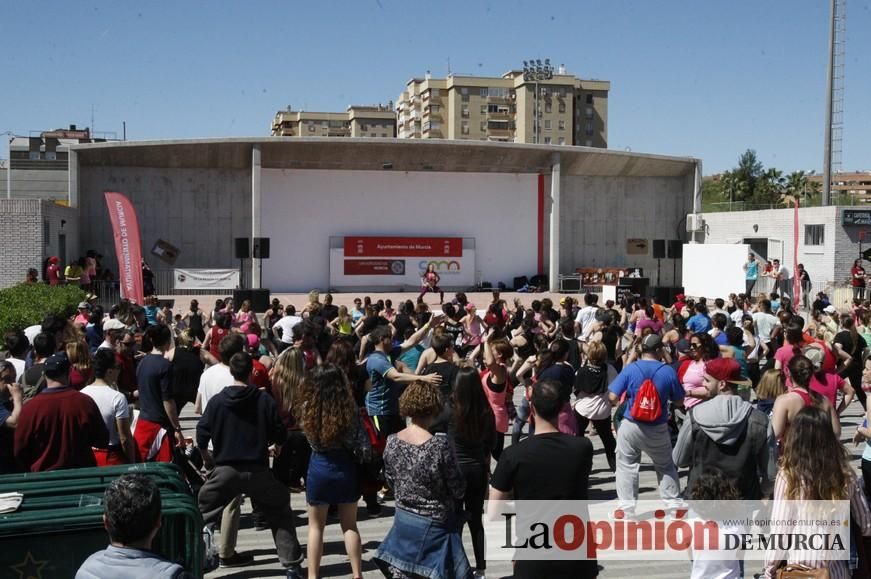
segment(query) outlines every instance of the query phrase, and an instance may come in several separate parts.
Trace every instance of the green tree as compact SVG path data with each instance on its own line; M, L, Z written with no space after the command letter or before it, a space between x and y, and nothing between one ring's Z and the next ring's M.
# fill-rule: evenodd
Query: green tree
M787 191L787 180L783 175L782 171L772 167L773 168L764 169L758 177L753 194L753 202L760 205L781 203L783 197Z
M748 149L740 156L738 165L732 172L737 180L742 184L737 189L744 197L735 200L747 200L755 197L756 187L759 180L762 177L764 169L763 165L758 159L756 151L752 149Z

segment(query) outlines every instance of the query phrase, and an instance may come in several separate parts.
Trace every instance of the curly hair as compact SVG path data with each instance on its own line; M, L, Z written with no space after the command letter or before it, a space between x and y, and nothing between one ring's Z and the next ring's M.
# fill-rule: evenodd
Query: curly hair
M288 348L276 360L271 370L271 379L272 391L280 406L285 410L293 414L298 410L295 406L298 401L302 384L304 379L304 357L301 350L297 348Z
M848 483L852 476L848 453L833 431L829 413L815 406L807 406L797 413L791 424L785 440L780 472L786 483L786 499L823 500L843 500L848 498Z
M344 371L331 363L312 369L303 382L304 394L300 412L303 431L313 447L328 448L338 446L349 431L353 429L358 418L358 412L351 389Z
M433 417L440 413L443 407L441 396L438 388L423 382L418 381L409 385L402 394L399 400L399 409L401 417L420 418Z

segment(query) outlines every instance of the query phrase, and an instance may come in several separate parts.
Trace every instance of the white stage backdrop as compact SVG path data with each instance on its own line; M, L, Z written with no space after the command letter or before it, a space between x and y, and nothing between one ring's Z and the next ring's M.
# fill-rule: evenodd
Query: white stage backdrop
M431 237L475 238L473 269L480 272L480 280L492 283L494 288L500 281L511 287L515 276L537 274L537 176L493 173L440 173L418 172L264 169L261 173L261 235L271 238L271 258L263 261L262 285L274 291L307 291L313 288L327 289L330 283L330 237L362 236L424 238ZM477 276L471 271L469 277L456 285L463 287L473 284ZM442 273L443 285L454 284Z
M719 297L725 298L731 293L743 293L745 289L745 277L743 265L747 258L749 246L744 244L685 244L683 248L683 268L682 272L685 294L689 296L698 297L704 296L712 300Z

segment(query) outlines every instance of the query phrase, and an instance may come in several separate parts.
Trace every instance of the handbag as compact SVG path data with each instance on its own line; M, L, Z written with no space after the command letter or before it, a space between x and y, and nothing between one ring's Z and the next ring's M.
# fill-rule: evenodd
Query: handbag
M812 568L799 564L788 564L777 569L775 576L776 579L829 579L830 576L827 568Z

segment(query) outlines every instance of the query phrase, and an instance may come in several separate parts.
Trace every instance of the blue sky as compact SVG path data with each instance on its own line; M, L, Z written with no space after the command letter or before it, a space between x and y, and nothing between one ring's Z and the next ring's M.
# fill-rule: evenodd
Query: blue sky
M615 149L700 157L708 174L731 168L743 150L754 147L765 165L786 169L821 169L827 52L828 0L715 0L689 1L593 0L530 2L522 0L413 2L392 0L249 2L96 2L4 2L0 24L0 53L4 54L0 130L21 134L73 124L89 126L93 106L95 130L120 132L126 120L128 139L153 139L267 135L275 111L288 105L309 110L343 110L349 105L395 101L408 79L428 71L443 77L450 67L455 73L499 75L529 58L549 58L580 77L611 80L609 146ZM871 34L871 0L847 0L846 94L843 169L871 171Z

